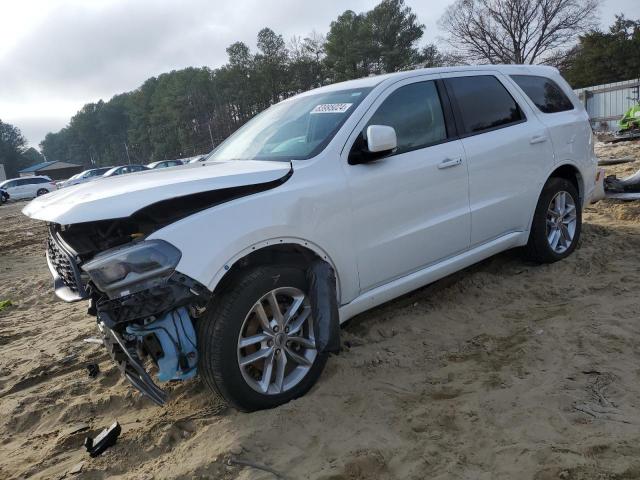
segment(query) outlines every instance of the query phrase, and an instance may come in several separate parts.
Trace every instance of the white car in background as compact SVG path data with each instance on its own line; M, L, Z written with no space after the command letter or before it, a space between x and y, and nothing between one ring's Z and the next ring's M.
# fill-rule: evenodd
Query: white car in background
M521 246L532 261L551 264L572 254L580 239L582 210L594 191L597 164L588 113L555 67L512 65L437 68L409 71L334 84L286 99L253 118L214 150L201 165L108 179L95 184L79 185L33 201L23 211L27 216L49 222L50 233L47 254L57 296L69 301L88 300L108 350L129 382L160 405L168 396L153 380L142 359L153 359L159 381L184 380L199 373L206 385L238 409L248 411L277 406L307 392L320 376L330 353L339 350L339 322L507 249Z
M179 160L161 160L163 161L158 161L147 164L147 168L152 169L156 169L172 167L183 165L183 161Z
M104 178L112 177L134 173L142 171L149 170L149 169L146 165L132 164L134 165L129 165L117 166L109 169L101 176Z
M8 193L11 200L28 199L43 195L53 191L57 189L56 184L47 176L30 176L28 177L24 177L9 179L0 183L0 188Z
M87 182L99 178L113 167L101 167L97 168L86 170L75 175L65 181L57 183L58 188L63 188L78 184Z

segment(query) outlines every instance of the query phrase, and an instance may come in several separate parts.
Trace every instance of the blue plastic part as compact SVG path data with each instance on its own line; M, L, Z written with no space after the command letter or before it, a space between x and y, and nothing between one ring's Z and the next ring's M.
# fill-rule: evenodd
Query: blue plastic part
M126 327L126 331L142 340L145 336L151 333L155 334L164 352L163 356L157 360L159 370L157 377L159 381L164 382L172 380L184 380L192 378L196 375L197 358L196 335L191 319L185 306L168 312L165 316L146 325L132 324ZM182 367L180 361L182 358Z

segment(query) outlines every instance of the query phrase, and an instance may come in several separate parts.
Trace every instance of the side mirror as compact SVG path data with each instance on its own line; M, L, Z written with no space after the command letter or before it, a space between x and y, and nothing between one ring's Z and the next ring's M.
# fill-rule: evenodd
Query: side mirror
M353 146L348 159L348 163L352 165L362 164L374 161L383 157L393 152L397 147L397 138L395 130L393 127L382 125L370 125L366 130L366 142L364 132L359 136Z
M371 125L366 129L367 141L367 146L370 153L389 153L397 147L397 138L395 130L393 127L381 125Z

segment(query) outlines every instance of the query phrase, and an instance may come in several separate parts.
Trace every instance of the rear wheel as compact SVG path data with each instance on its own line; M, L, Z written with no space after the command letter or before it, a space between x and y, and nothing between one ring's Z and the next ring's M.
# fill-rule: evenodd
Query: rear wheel
M50 192L46 189L42 188L42 189L37 190L36 195L39 196L49 193Z
M543 263L551 263L567 257L575 250L581 233L582 214L581 207L577 190L573 183L563 178L552 177L547 182L540 196L533 220L528 243L526 247L527 256L532 260Z
M327 360L327 355L316 351L310 303L307 294L307 284L303 270L286 266L262 266L244 273L230 290L217 297L214 304L198 323L198 343L200 355L199 370L207 386L220 395L231 405L242 411L251 411L278 406L302 395L310 389L319 377Z

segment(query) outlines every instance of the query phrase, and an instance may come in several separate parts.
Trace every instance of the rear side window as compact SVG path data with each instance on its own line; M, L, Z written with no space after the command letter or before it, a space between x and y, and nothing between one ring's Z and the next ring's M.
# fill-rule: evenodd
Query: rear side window
M396 153L401 153L421 148L444 141L447 137L443 113L437 89L433 81L410 84L399 88L388 96L370 119L367 125L384 125L393 127L396 131L398 146Z
M511 77L537 107L542 113L554 113L572 110L574 107L570 100L556 83L552 80L545 77L526 75L512 75Z
M452 78L446 79L447 88L456 100L464 134L474 134L508 126L526 120L524 115L516 102L499 80L495 76L489 75L485 76L475 76Z

